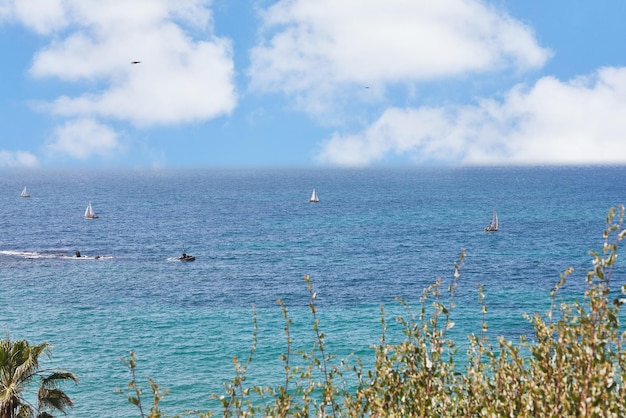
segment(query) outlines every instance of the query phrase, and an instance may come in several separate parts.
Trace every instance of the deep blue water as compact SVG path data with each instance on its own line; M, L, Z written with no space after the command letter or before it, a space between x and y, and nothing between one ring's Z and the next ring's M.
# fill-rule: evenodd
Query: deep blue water
M279 355L285 350L284 325L277 299L283 300L292 318L295 337L304 346L313 339L305 274L311 277L329 349L343 357L353 352L367 360L380 337L380 304L388 311L387 323L402 310L394 298L403 297L416 307L423 290L440 276L448 286L461 250L468 251L456 296L455 333L462 347L468 334L481 332L477 285L484 284L490 332L513 340L532 330L521 315L547 309L550 290L566 267L577 268L566 289L573 294L582 292L586 270L591 267L588 250L601 248L604 220L610 207L626 202L626 167L537 167L531 168L446 168L354 170L153 170L97 171L0 171L0 327L14 339L27 338L32 344L47 341L53 345L52 358L44 364L69 368L80 378L80 385L64 387L76 404L68 417L139 416L115 389L125 387L130 375L118 359L135 350L139 359L138 377L150 376L171 391L161 405L170 415L188 409L208 410L216 405L207 399L210 393L222 393L222 382L234 375L231 357L246 358L252 339L254 304L259 322L259 346L251 372L252 383L282 382ZM495 204L500 218L500 231L491 235L483 232ZM175 262L183 247L197 258L194 263ZM85 220L82 213L90 200L100 219ZM321 203L308 204L311 189L317 188ZM27 200L18 196L25 184L32 195ZM614 281L615 290L625 282L617 270ZM86 257L71 257L77 249Z

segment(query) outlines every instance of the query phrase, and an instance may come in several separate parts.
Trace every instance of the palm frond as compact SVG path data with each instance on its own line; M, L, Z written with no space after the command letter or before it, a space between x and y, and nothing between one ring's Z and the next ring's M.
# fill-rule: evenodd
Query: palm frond
M42 386L49 389L57 388L59 383L71 380L78 384L78 379L73 373L65 371L57 371L43 378L42 379Z
M30 405L26 404L22 404L19 408L18 412L16 416L18 418L32 418L34 415L34 410Z
M42 354L49 354L50 344L45 342L37 345L31 345L25 340L11 341L7 332L5 339L0 340L0 417L32 418L36 415L39 418L53 417L47 410L55 410L63 412L68 408L73 406L71 399L61 390L56 387L60 382L68 380L79 381L72 373L57 369L48 375L46 370L40 370L39 359ZM36 407L28 403L22 396L35 377L41 377L41 381L37 399L38 403Z
M38 392L38 402L40 411L45 410L57 410L61 412L64 412L66 408L69 408L73 406L73 403L69 397L62 390L58 389L47 389L41 386Z

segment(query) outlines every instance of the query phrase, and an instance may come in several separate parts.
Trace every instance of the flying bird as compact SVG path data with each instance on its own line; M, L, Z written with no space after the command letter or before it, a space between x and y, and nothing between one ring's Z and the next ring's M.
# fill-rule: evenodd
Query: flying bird
M131 64L137 64L141 63L141 61L132 61Z

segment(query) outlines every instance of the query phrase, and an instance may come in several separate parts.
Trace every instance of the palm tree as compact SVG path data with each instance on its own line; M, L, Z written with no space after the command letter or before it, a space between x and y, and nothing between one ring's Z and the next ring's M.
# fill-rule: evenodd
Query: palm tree
M0 418L7 418L29 417L46 418L53 417L48 411L56 411L65 412L65 409L73 406L71 399L57 387L59 383L69 380L78 381L72 373L62 370L41 370L39 364L39 358L42 353L49 353L50 344L45 342L38 345L31 345L25 340L11 341L7 333L5 341L0 340ZM36 407L25 399L24 395L36 380L40 380L40 386L37 392L37 403Z

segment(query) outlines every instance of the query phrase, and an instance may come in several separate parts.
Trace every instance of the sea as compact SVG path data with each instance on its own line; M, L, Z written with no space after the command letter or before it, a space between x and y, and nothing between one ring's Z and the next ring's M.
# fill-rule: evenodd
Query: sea
M387 343L401 342L402 334L395 317L419 313L424 290L441 278L441 301L449 301L449 289L460 254L465 252L450 314L456 326L450 331L462 357L470 334L480 334L482 321L487 321L490 342L500 335L514 342L534 331L523 315L548 312L551 290L568 267L575 269L563 290L565 297L583 297L586 273L592 266L589 251L602 249L605 220L610 208L626 202L626 166L571 166L563 167L457 167L343 169L317 168L49 170L0 170L0 327L6 339L26 339L32 344L51 343L50 356L41 358L42 370L61 368L72 371L80 381L62 386L74 403L67 417L138 417L140 412L115 390L125 389L132 376L122 360L135 352L137 384L143 388L144 409L149 409L151 401L148 376L169 392L159 404L169 417L187 410L221 412L219 402L210 395L224 395L224 384L235 376L233 357L244 363L256 344L245 385L278 385L284 383L284 365L279 357L287 351L286 321L278 300L283 302L290 321L293 364L306 362L295 351L310 351L315 342L314 319L324 334L325 350L334 356L331 363L363 361L365 367L372 366L375 345L380 343L385 318ZM615 295L626 281L620 258L610 286ZM499 232L485 233L495 207L499 218ZM85 219L83 215L90 201L99 219ZM478 286L483 285L487 312L483 319ZM183 251L196 257L194 262L177 261ZM318 193L320 203L308 203L313 189ZM19 197L25 185L31 197ZM314 292L315 320L310 306Z

